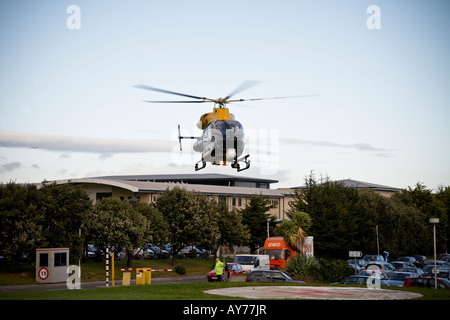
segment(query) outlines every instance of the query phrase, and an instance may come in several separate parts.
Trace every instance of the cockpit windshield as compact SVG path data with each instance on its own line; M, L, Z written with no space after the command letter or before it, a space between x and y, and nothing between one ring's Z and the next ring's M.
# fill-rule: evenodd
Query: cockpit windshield
M226 130L238 129L242 130L243 128L239 121L233 120L216 120L211 123L211 128L219 130L224 134L226 133Z

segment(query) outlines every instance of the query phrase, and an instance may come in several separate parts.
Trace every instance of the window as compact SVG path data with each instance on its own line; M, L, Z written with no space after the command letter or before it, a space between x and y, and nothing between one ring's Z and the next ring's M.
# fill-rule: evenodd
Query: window
M48 267L48 253L40 253L40 260L39 258L40 262L39 267Z
M54 256L54 265L55 267L62 266L67 266L66 260L67 258L67 253L65 252L61 253L55 253Z
M96 193L96 200L102 200L104 198L111 198L112 196L112 192L100 192Z
M238 205L239 207L242 206L242 198L238 198Z
M232 200L232 206L236 206L236 198L233 197Z

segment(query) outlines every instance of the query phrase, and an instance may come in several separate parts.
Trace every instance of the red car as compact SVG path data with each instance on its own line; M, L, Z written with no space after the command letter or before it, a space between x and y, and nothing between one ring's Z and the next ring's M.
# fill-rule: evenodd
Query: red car
M403 286L408 287L430 288L434 288L435 286L435 279L432 277L413 277L409 278L406 278L405 282ZM437 288L440 289L450 289L450 282L448 279L442 278L437 278Z
M226 281L228 281L229 277L235 275L241 274L245 273L243 268L240 264L236 263L226 263L224 274L226 274L225 282ZM208 282L214 281L218 281L218 278L216 274L214 269L208 273L207 278Z

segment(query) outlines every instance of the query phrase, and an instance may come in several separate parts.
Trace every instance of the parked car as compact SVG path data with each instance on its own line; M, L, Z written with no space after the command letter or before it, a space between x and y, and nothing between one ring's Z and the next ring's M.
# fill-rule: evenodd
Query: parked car
M242 274L244 273L244 269L243 268L240 264L234 263L226 263L224 273L226 276L225 281L229 280L230 277L236 275ZM218 278L216 274L214 269L208 273L207 278L208 282L214 281L218 281Z
M279 270L253 270L246 278L245 282L288 282L301 283L305 283L304 281L294 280L288 276L288 275L283 272Z
M414 277L410 278L407 278L405 281L404 286L407 287L431 288L435 288L435 279L432 277ZM437 278L437 288L440 289L450 289L450 280L442 278Z
M408 272L417 273L419 277L420 276L421 276L425 273L422 270L422 269L415 267L405 267L397 271L402 272Z
M439 270L439 273L437 274L439 278L443 278L448 279L450 280L450 270L446 269L444 270ZM431 270L428 271L418 276L429 277L434 277L433 271Z
M397 271L403 268L408 267L415 267L415 265L407 261L393 261L389 263L392 264Z
M358 272L364 269L364 268L367 263L365 260L361 259L356 259L356 267L355 264L355 259L349 259L348 261L347 259L347 264Z
M368 254L370 255L364 255L362 259L368 263L371 262L376 261L380 261L385 262L385 261L382 255L372 255Z
M361 276L373 277L375 276L379 277L382 280L386 280L389 278L385 273L385 272L378 270L364 270L362 271L361 271L356 275Z
M388 276L395 271L395 267L391 264L383 261L370 261L365 267L366 270L370 269L371 270L377 270L376 268L381 271L382 271Z
M436 266L441 268L450 269L450 263L446 261L440 260L436 260ZM435 265L435 261L434 259L430 259L424 262L424 264L425 266L432 265L434 266Z
M241 264L245 271L245 272L249 272L254 269L258 269L269 270L270 268L270 263L269 256L267 255L245 254L239 254L237 255L236 255L233 262Z
M389 277L389 279L387 279L387 284L388 282L389 286L403 286L405 282L406 278L411 277L416 277L420 276L416 273L408 272L393 272Z
M442 260L450 258L450 254L446 253L445 254L441 254L439 257L439 260Z
M167 250L161 249L157 246L150 244L149 243L148 247L150 250L154 252L154 256L157 256L159 258L160 256L165 259L169 258L169 252Z
M405 261L410 263L413 264L417 263L417 261L414 257L410 256L402 256L397 258L397 261Z
M422 255L414 255L414 257L416 260L418 264L417 266L420 268L423 268L424 264L424 263L427 259L427 257Z
M363 274L359 274L357 275L353 275L348 277L344 279L339 282L341 284L350 284L367 285L367 282L373 280L374 276L372 275ZM388 286L389 285L384 277L383 278L379 278L380 282L380 285L384 286Z

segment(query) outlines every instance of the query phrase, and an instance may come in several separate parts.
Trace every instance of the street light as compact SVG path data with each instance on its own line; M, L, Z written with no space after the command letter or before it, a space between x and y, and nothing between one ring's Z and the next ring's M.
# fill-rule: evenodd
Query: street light
M433 223L433 231L434 249L434 271L435 285L435 289L437 289L437 275L436 256L436 229L435 231L436 226L439 222L439 218L430 218L429 221L432 225Z

